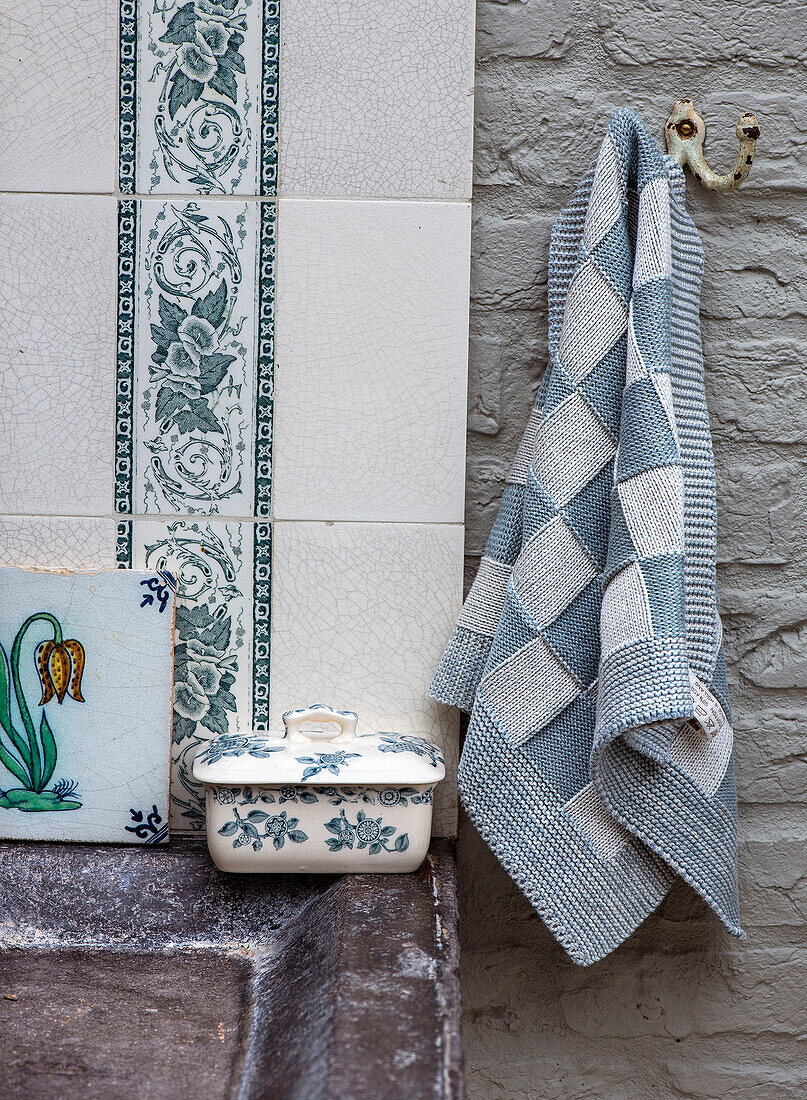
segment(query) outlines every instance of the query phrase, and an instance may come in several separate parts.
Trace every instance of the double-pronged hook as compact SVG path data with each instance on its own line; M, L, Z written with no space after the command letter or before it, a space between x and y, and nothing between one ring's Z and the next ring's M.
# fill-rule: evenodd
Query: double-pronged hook
M668 151L682 167L688 164L696 179L706 188L719 192L725 192L735 189L747 178L753 162L756 144L760 132L755 115L747 113L742 115L736 127L736 134L739 140L739 150L735 166L729 173L722 175L714 172L706 163L703 153L706 130L705 124L690 100L680 100L675 103L665 129L666 142Z

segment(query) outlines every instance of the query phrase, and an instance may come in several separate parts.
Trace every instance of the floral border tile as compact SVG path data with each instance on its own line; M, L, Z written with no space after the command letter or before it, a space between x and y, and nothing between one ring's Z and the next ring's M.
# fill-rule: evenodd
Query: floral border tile
M123 200L119 207L118 351L115 508L119 513L174 514L268 515L271 503L271 458L273 402L275 208L273 203L223 203L189 200Z
M121 191L126 194L193 193L204 195L247 194L275 195L277 180L279 0L158 0L150 5L140 0L121 0L120 45L119 169Z
M172 827L185 832L196 831L204 825L203 790L190 773L197 746L218 736L250 729L255 685L265 684L268 696L269 646L268 616L263 615L263 627L255 628L264 605L268 606L271 581L271 533L266 524L180 517L173 519L140 519L120 521L118 543L118 563L121 568L166 569L178 578L178 593L175 630L171 819Z

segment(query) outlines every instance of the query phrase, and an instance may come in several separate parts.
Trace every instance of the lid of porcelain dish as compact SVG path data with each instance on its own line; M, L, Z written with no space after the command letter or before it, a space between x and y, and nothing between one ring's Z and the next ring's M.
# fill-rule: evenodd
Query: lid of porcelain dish
M322 786L433 784L445 778L444 756L436 745L419 735L385 732L357 734L358 715L353 712L337 711L317 703L310 707L284 713L285 734L281 735L258 734L221 736L199 748L193 766L193 775L199 781L218 784L308 784ZM315 723L315 728L301 728Z

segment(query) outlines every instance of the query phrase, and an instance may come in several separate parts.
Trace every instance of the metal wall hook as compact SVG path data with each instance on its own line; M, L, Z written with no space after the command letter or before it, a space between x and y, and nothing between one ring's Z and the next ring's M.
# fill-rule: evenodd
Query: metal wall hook
M680 100L675 103L665 128L665 135L668 152L683 167L688 163L696 179L706 188L718 192L726 192L736 188L747 178L753 162L756 144L760 132L755 115L749 113L743 114L735 128L740 145L736 163L733 169L725 175L716 174L706 163L703 153L703 146L705 142L706 126L690 100Z

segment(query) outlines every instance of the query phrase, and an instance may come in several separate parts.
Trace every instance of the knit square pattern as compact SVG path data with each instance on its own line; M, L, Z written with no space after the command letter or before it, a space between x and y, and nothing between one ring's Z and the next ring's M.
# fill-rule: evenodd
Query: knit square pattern
M691 884L733 934L743 939L738 906L733 740L715 578L716 513L713 457L704 389L698 309L704 252L686 208L684 176L675 161L664 155L635 113L620 110L612 119L595 165L553 227L549 266L549 360L480 568L430 688L431 697L471 712L459 773L460 796L475 826L572 958L585 965L610 953L656 908L677 876Z

